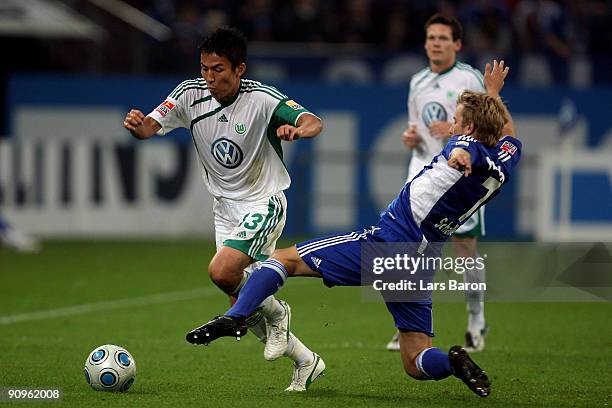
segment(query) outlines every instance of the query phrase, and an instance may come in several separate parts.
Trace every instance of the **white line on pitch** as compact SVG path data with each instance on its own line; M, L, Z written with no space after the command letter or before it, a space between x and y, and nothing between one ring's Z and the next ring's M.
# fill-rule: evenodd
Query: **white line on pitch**
M218 289L211 287L190 290L170 292L125 299L97 302L67 307L5 316L0 316L0 325L6 325L28 321L57 318L77 315L95 312L159 304L212 296L214 294L220 294Z

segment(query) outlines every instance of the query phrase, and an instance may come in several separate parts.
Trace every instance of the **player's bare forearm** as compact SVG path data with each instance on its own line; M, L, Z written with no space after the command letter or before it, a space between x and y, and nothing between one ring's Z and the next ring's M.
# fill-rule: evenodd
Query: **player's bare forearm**
M151 137L161 129L161 125L156 121L150 117L145 117L141 111L134 109L132 109L126 116L123 123L124 127L136 138L141 139L146 139Z
M280 126L277 130L277 136L281 139L287 141L293 141L302 138L308 138L317 136L322 130L322 123L319 118L311 114L304 114L299 117L297 124L297 127L288 124Z
M297 123L298 127L297 126L299 137L306 137L304 138L314 137L320 134L323 128L322 121L317 117L311 114L306 113L300 116Z
M488 62L485 67L484 83L487 91L487 94L496 98L501 102L502 107L504 110L505 122L503 130L503 135L515 136L515 129L512 117L504 102L499 94L504 85L504 81L509 71L509 67L505 67L505 64L503 60L498 63L498 61L494 59L492 67Z

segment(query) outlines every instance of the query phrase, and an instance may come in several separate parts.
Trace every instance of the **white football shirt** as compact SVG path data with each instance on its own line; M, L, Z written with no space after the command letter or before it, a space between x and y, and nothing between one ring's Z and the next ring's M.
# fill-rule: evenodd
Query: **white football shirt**
M428 67L413 75L410 85L408 104L409 121L416 123L417 131L423 141L418 148L414 149L409 171L408 181L421 171L424 166L429 164L433 158L444 148L445 139L437 139L432 136L429 130L429 126L433 121L453 122L453 116L457 106L457 98L465 89L480 92L485 92L482 73L467 64L458 61L446 71L441 73L435 73Z
M256 81L241 79L239 92L233 101L221 105L212 97L203 78L183 81L155 110L148 114L162 126L159 133L163 135L181 126L190 130L198 158L203 170L202 175L208 189L214 197L238 200L256 200L271 196L289 187L290 178L283 162L283 156L280 139L276 136L276 129L283 124L296 125L300 116L309 111L274 88Z

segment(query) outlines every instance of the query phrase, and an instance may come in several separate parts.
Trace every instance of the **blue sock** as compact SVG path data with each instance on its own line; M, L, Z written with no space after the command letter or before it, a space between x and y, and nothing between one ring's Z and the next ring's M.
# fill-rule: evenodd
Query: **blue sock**
M248 316L269 296L277 292L284 283L287 276L287 272L282 263L273 259L268 259L258 268L254 271L238 294L237 302L225 313L226 316L237 317L244 317Z
M452 374L452 371L449 358L447 353L438 348L430 348L421 352L417 357L416 363L419 370L425 378L423 379L439 380L443 379Z

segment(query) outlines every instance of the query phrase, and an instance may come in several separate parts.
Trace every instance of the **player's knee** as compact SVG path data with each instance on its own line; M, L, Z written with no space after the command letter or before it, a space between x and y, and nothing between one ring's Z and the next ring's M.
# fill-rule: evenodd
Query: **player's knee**
M237 285L236 278L227 264L222 261L217 260L213 259L210 263L208 267L208 273L210 278L216 285L222 289L227 292L232 290Z

